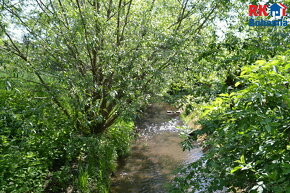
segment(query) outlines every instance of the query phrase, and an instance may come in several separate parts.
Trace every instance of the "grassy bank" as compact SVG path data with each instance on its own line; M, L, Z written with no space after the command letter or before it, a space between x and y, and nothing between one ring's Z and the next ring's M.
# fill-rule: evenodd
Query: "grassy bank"
M0 101L0 140L1 144L0 149L0 193L13 192L33 192L37 193L42 192L97 192L104 193L109 191L110 179L111 174L116 167L116 161L118 157L125 155L128 151L134 126L133 122L120 120L108 129L108 131L101 135L92 135L88 136L81 134L71 126L70 120L66 119L63 115L59 113L45 100L37 101L38 106L35 106L35 100L31 100L33 96L15 91L0 90L0 97L6 99Z

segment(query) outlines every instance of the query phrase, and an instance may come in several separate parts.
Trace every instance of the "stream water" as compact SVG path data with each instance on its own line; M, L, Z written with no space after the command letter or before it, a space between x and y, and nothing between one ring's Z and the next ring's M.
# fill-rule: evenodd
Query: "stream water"
M130 154L126 159L122 160L118 170L112 180L111 193L163 193L167 192L164 186L172 180L174 176L174 171L183 164L197 160L202 156L202 152L200 148L196 148L189 152L183 152L180 143L182 140L178 134L183 130L179 128L183 124L178 115L175 113L168 114L167 111L177 111L172 106L165 104L154 104L149 106L140 120L138 120L136 124L139 135L136 141L132 145Z

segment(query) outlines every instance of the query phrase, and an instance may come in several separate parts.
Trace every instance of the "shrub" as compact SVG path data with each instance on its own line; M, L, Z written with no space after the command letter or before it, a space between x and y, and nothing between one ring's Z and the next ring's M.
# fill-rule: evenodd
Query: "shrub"
M130 140L132 139L133 123L129 121L119 121L108 130L106 134L87 136L81 135L77 130L72 127L70 121L52 106L50 100L45 99L33 100L34 95L39 95L40 93L29 94L21 91L0 89L0 109L0 192L38 192L65 192L69 188L75 191L86 192L108 192L111 173L115 169L117 157L125 155L129 149Z
M228 94L222 94L218 97L208 106L204 107L204 111L200 119L203 129L193 132L194 136L200 135L205 133L210 136L204 145L210 147L203 158L197 162L190 165L185 177L179 177L176 181L180 184L181 188L175 188L175 191L184 191L189 189L198 190L201 186L206 185L205 192L210 192L227 187L229 191L233 191L240 190L248 192L290 192L290 145L289 141L290 127L290 95L289 91L290 73L290 52L288 51L282 56L278 56L268 62L263 60L257 61L255 65L243 67L242 72L240 77L242 82L236 83L236 87L241 83L245 85L244 89Z

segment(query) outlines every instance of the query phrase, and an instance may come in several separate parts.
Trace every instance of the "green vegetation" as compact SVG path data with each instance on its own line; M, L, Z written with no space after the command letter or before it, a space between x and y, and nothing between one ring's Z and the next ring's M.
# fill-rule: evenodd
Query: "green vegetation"
M187 140L183 142L184 149L192 149L192 142L201 136L205 139L202 144L206 152L203 158L181 171L182 175L175 180L175 186L169 191L176 192L190 192L198 189L206 182L206 193L226 187L229 191L260 192L290 192L290 145L289 141L290 123L289 78L290 50L289 27L248 27L245 10L249 4L258 2L227 0L212 1L186 0L50 0L0 0L0 192L85 192L109 192L111 174L116 168L118 158L127 155L134 135L134 121L139 110L158 97L183 109L183 116L190 121L198 119L202 127L190 133Z
M1 148L0 161L1 165L0 169L1 173L0 180L1 187L0 192L64 192L69 189L78 190L82 192L93 192L97 189L101 192L107 192L109 185L111 172L115 169L117 157L128 154L129 144L132 139L133 123L129 121L117 121L105 134L97 136L84 136L72 128L70 121L60 114L45 101L42 99L32 100L34 93L37 97L37 92L32 93L27 96L16 91L6 90L1 89L1 97L6 99L1 101L0 126ZM1 85L8 84L2 81Z
M196 190L202 186L201 184L207 181L207 188L204 192L210 192L214 190L220 190L227 186L228 191L233 191L242 190L246 192L288 192L290 188L289 180L290 176L289 170L290 166L289 160L290 156L289 140L290 124L290 105L289 101L290 97L289 86L290 76L289 72L290 68L290 51L276 57L269 61L261 60L257 61L255 65L248 66L244 66L239 77L239 81L235 83L236 88L243 83L243 89L239 89L229 94L221 94L208 104L200 106L199 123L203 126L202 129L193 131L188 142L202 135L206 134L208 138L203 145L208 150L203 158L190 166L193 170L184 178L176 179L184 191L193 186Z

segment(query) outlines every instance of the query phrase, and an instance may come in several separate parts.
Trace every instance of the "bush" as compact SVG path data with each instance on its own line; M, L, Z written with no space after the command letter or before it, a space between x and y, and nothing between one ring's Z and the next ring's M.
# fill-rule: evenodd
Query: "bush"
M103 135L83 136L72 127L70 121L57 110L51 103L51 101L44 98L34 100L33 94L15 90L0 89L0 160L0 192L15 192L19 193L32 192L65 192L69 188L75 191L86 192L108 192L111 173L115 169L117 157L125 155L128 151L133 129L133 122L120 120ZM39 96L40 93L33 93ZM6 84L2 82L0 84Z
M176 180L179 184L181 188L173 188L178 192L188 191L189 188L196 190L205 185L206 187L205 192L210 192L223 189L223 187L227 187L229 191L241 190L247 192L290 192L290 145L289 141L290 127L290 95L289 91L290 73L290 52L288 51L282 56L278 56L268 62L263 60L257 61L255 65L243 67L242 72L240 77L242 82L236 83L236 87L241 83L245 85L244 89L228 94L222 94L211 103L211 105L204 107L204 112L200 119L203 129L193 132L193 136L201 135L205 133L209 136L203 145L210 147L203 158L196 163L192 163L187 171L186 177L180 177Z

